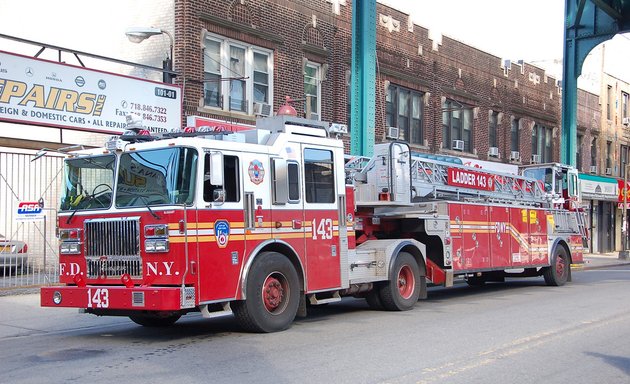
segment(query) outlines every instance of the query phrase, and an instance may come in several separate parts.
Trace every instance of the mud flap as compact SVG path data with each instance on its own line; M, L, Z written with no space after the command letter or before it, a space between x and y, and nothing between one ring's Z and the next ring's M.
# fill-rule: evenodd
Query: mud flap
M421 276L420 279L420 293L419 300L427 299L428 295L427 293L427 289L426 276Z
M301 292L300 295L299 305L297 310L296 317L300 317L302 318L307 316L307 309L305 293Z

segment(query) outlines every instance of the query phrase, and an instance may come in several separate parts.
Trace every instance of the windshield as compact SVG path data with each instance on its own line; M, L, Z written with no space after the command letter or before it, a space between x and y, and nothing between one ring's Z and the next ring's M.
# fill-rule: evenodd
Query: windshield
M147 205L186 204L191 204L194 199L198 155L196 150L188 148L169 148L125 153L121 154L118 175L118 180L116 190L116 207L143 207Z
M90 209L105 209L111 206L114 179L115 155L103 155L101 156L87 157L68 159L65 162L64 184L62 190L60 209L63 211L70 211Z
M550 168L533 168L531 169L526 169L523 173L524 176L536 179L544 183L544 192L552 192L553 187L554 183L554 170Z

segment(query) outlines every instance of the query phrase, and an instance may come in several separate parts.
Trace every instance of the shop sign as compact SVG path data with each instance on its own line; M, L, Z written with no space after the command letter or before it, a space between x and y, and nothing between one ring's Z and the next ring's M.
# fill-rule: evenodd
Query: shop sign
M581 174L579 175L581 188L582 198L590 200L613 201L618 201L619 195L619 188L617 179L607 178L600 176Z
M182 108L181 97L181 87L152 81L109 73L0 51L0 121L32 125L38 125L95 132L119 134L127 129L127 116L134 115L136 120L141 120L143 126L154 132L163 132L181 125Z

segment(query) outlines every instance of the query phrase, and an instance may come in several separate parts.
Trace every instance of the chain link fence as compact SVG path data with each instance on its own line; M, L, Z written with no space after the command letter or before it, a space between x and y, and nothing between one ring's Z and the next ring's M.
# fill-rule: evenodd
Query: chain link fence
M15 153L0 151L0 236L0 288L25 288L58 282L58 241L56 235L57 212L63 169L63 157L48 155L35 159L35 153ZM19 209L21 202L43 202L43 219L33 220L23 220L24 215Z

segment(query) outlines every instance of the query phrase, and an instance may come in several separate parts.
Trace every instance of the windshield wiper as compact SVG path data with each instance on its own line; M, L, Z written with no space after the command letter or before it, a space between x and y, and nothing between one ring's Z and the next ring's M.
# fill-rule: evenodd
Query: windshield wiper
M66 221L66 224L70 224L71 221L80 208L78 207L74 209L71 214Z
M146 196L140 195L139 196L140 198L151 215L157 220L161 220L161 217L156 214L151 208L148 202L145 197Z

